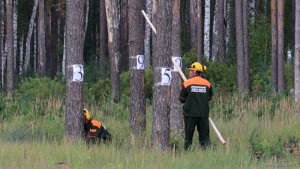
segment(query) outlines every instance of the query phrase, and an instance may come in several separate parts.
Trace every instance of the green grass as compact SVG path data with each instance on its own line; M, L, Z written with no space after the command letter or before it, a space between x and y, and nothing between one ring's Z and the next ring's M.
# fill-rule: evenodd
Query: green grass
M216 96L211 104L211 117L226 141L226 146L222 145L211 128L211 139L212 145L211 149L203 150L198 148L197 132L195 132L192 150L187 152L183 151L183 140L176 136L171 135L171 141L175 140L178 145L176 151L172 148L165 152L151 148L152 114L152 106L147 107L147 126L145 139L132 143L129 132L129 116L128 107L125 103L117 105L111 102L106 102L100 105L91 105L87 106L94 118L101 121L113 135L113 141L110 145L88 146L81 142L75 143L66 143L63 138L64 130L64 114L65 108L63 100L56 98L29 100L18 99L8 100L1 98L0 129L0 168L57 168L61 167L70 168L103 168L108 169L139 168L162 168L166 169L197 168L271 168L285 165L295 169L300 166L300 155L289 153L285 149L299 145L300 137L300 104L295 104L291 99L274 97L269 99L265 98L247 99L234 95L225 97ZM258 159L257 153L261 153Z

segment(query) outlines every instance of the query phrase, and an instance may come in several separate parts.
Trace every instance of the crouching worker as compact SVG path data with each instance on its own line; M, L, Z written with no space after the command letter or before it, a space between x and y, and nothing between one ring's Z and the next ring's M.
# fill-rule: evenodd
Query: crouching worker
M85 119L84 124L84 132L85 140L87 144L94 143L100 143L102 140L104 144L111 141L112 137L111 135L104 125L100 122L92 119L87 109L84 109L83 111Z

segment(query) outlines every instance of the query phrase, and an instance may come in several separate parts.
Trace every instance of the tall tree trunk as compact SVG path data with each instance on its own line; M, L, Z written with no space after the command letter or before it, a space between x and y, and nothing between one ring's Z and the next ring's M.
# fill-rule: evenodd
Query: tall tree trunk
M150 66L151 54L151 41L150 43L151 37L151 31L150 26L146 21L145 23L145 36L144 43L145 59L145 69L146 69ZM154 0L146 0L146 11L147 15L151 22L152 14L152 1Z
M18 16L18 0L14 0L13 11L13 25L14 41L14 46L13 44L14 48L14 72L16 71L16 67L17 55L17 49L18 45L17 47L18 41L17 37L18 23L17 24Z
M120 61L120 65L122 65L120 68L120 70L121 72L129 70L128 69L128 48L128 0L121 0L121 8L120 25L120 52L121 56Z
M243 15L241 15L243 11L242 4L243 1L239 0L235 0L236 19L236 32L237 50L237 75L238 87L241 93L245 93L244 88L245 85L244 80L244 67L245 67L243 51L244 44L243 25Z
M170 135L170 86L166 85L161 85L162 76L161 74L167 72L160 72L163 70L160 68L169 68L171 65L171 39L172 31L168 28L171 28L172 24L172 4L173 0L153 0L153 23L158 31L157 34L152 36L153 42L153 84L154 82L153 91L153 114L152 137L152 146L159 149L163 151L169 147Z
M6 26L7 32L6 38L7 44L7 76L6 74L7 83L6 88L7 86L7 94L10 98L11 97L14 90L14 50L13 45L14 41L13 28L13 7L12 0L7 0L6 2L7 20L7 28Z
M227 4L227 20L226 41L226 54L228 54L232 52L235 45L234 46L235 40L235 22L235 13L234 4L234 0L229 0Z
M99 35L100 33L99 42L99 65L102 78L106 77L105 76L105 61L107 46L107 35L106 18L105 6L105 2L104 0L100 0L99 5L100 3L100 30Z
M3 21L3 13L2 13L4 8L3 7L3 1L1 1L0 4L0 91L2 91L2 87L3 85L2 81L3 77L2 74L3 56L3 39L4 39L2 35L3 35L3 23L2 25Z
M47 68L50 69L51 67L51 9L52 1L50 2L51 1L46 1L46 8L45 15L46 13L45 18L45 38L47 39L46 42L46 56L45 54L46 58L46 70Z
M218 10L217 21L218 37L218 59L221 63L225 61L224 57L225 55L225 42L224 19L224 0L218 0Z
M278 52L278 32L277 27L278 29L277 16L277 0L271 0L271 22L272 42L272 64L272 86L275 92L279 91L278 90L278 62L277 58Z
M119 25L120 25L118 12L119 6L118 0L105 0L106 13L107 19L108 39L108 43L110 62L111 85L114 101L116 103L118 103L120 99L120 94L119 73L119 69L120 49L120 38Z
M244 91L248 91L249 93L250 87L250 82L249 65L249 53L248 36L248 29L249 11L249 5L248 0L243 0L243 33L244 39L243 37L244 42L243 43L243 49L244 67Z
M197 10L196 8L197 12L197 23L196 21L197 25L197 40L196 38L197 44L196 48L197 54L197 61L201 63L202 63L202 59L203 43L203 27L202 12L203 14L202 9L202 0L197 0Z
M211 1L209 0L205 0L205 11L204 28L204 56L205 56L207 61L209 61L210 55L210 39L211 41L210 34L210 15L211 15L210 11Z
M198 30L197 25L198 21L197 23L198 18L197 17L198 5L197 1L199 0L190 0L190 5L189 10L190 8L189 15L189 30L190 40L190 44L191 48L197 49L197 32Z
M57 71L57 67L58 53L58 12L56 11L57 7L57 5L58 1L56 0L51 1L53 2L51 9L51 77L53 80L55 76Z
M214 14L213 25L213 35L212 44L211 59L213 61L215 61L217 57L218 51L218 31L217 27L218 21L217 23L218 9L218 3L220 2L216 1Z
M86 6L85 15L85 21L84 28L85 26L84 33L84 42L85 40L86 35L88 24L89 16L90 4L90 0L85 0L85 8Z
M35 21L33 28L33 61L34 67L33 65L34 69L34 73L37 73L37 46L36 48L37 44L37 32L36 23Z
M144 51L144 39L145 29L144 24L145 24L143 16L142 17L141 12L145 7L145 1L137 0L130 0L128 4L128 16L129 34L129 41L130 47L129 45L130 67L130 103L130 131L133 139L143 138L145 134L146 124L146 107L145 84L145 69L137 69L137 55L143 55Z
M33 31L33 27L36 16L36 13L38 4L38 0L34 0L34 4L31 17L29 25L29 28L26 41L26 51L25 56L24 69L25 73L27 72L30 62L31 47L31 43Z
M20 53L19 66L19 77L20 75L22 82L23 80L23 76L22 78L23 70L23 65L24 51L24 34L23 34L19 44L20 44L19 47L20 45L20 50L19 48Z
M178 72L172 71L171 90L171 94L170 115L170 120L171 132L176 134L183 135L183 121L182 106L178 98L178 94L180 93L181 83L182 85L181 78ZM174 0L173 7L173 11L172 32L172 56L176 57L180 57L182 56L181 51L181 31L180 10L180 0Z
M83 47L84 25L84 1L80 0L66 0L66 48L67 66L66 87L67 85L66 92L66 104L65 127L65 138L70 141L79 140L83 135L83 116L82 112L83 108L83 82L77 81L72 81L73 74L73 70L72 65L77 64L83 64Z
M249 10L250 20L253 24L255 20L255 12L256 0L249 0Z
M278 37L278 91L279 93L283 93L284 91L284 4L285 0L278 0Z
M295 4L295 61L294 70L295 68L294 82L295 90L294 88L295 94L295 98L294 96L295 102L298 102L300 99L300 1L296 1Z

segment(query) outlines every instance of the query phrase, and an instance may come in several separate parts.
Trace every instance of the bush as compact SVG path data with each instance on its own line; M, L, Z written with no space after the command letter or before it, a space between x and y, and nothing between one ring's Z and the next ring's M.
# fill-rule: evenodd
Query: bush
M85 90L85 98L86 102L90 103L95 102L101 103L111 98L111 94L110 79L106 78L108 79L100 80L99 80L94 84L90 86L92 87L88 87L88 84L85 84L86 87L87 85L87 89L83 89Z
M63 96L65 93L65 85L58 81L58 79L51 80L49 77L37 78L39 77L32 78L30 77L26 79L26 80L24 83L20 84L19 91L17 91L27 97L34 98L46 98L50 96L50 95L55 96Z

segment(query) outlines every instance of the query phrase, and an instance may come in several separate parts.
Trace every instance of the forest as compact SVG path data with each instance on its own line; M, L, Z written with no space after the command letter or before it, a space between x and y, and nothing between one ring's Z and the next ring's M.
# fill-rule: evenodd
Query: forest
M193 168L261 168L286 167L295 168L300 167L300 2L296 0L1 0L0 5L0 141L0 168ZM209 115L216 127L210 126L211 148L202 149L198 140L199 134L195 131L192 145L189 151L184 150L185 133L183 105L178 98L184 81L171 59L176 59L185 77L189 77L188 69L195 60L208 68L201 76L212 84L213 97L209 104ZM84 127L83 108L89 109L92 118L101 121L111 133L113 138L111 144L88 145L83 141ZM223 144L217 133L218 130L226 143Z

